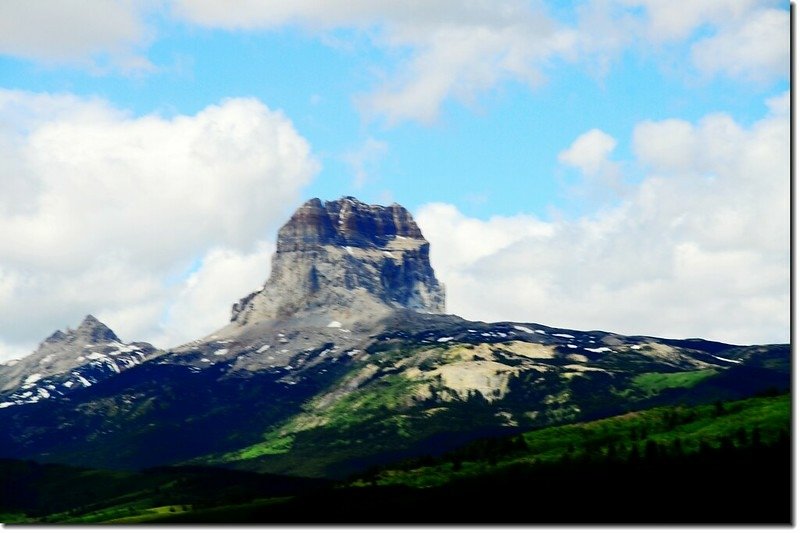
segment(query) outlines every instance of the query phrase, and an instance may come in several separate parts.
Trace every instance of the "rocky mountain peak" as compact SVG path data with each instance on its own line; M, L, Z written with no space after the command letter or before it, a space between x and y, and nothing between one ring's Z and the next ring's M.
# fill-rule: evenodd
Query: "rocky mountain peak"
M78 338L85 339L89 342L95 343L98 342L120 342L120 340L112 330L89 313L84 319L75 331L75 334Z
M62 396L74 390L86 387L133 367L156 355L158 351L148 343L125 344L111 329L92 315L87 315L76 329L57 330L43 341L34 352L10 364L0 364L0 408L14 404L34 403L40 400Z
M306 251L315 250L324 245L347 246L365 248L386 246L390 241L398 237L425 240L409 211L395 203L388 207L366 204L353 197L344 197L338 200L322 203L317 197L309 200L295 212L287 223L278 232L278 252Z
M86 316L77 329L57 330L46 339L42 344L47 345L61 344L70 345L81 345L106 342L121 342L115 333L91 314Z
M381 315L396 309L410 309L423 312L444 313L444 289L435 276L429 260L429 245L408 210L396 203L389 206L367 204L348 196L337 200L322 202L318 197L305 202L278 231L277 250L272 259L272 274L262 290L243 299L233 306L232 320L242 324L260 320L282 318L310 312L326 313L335 318L359 315Z

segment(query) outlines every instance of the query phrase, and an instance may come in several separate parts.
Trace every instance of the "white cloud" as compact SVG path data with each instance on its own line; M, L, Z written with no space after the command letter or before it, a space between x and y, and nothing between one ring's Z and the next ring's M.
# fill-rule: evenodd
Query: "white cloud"
M154 67L139 53L139 49L152 38L152 32L143 21L145 13L155 5L152 1L144 2L129 0L50 0L46 2L32 2L25 0L4 0L0 5L0 54L14 55L48 63L70 63L102 67L111 65L125 72L147 71Z
M679 62L692 62L701 73L760 81L788 77L788 12L779 0L694 0L688 3L657 0L589 0L572 7L575 21L556 20L548 10L566 10L556 2L459 0L415 1L334 0L319 1L243 0L225 3L214 0L118 0L54 0L46 3L9 0L0 3L0 53L28 58L48 64L75 63L102 73L114 69L130 73L156 70L146 56L147 48L160 37L154 21L168 13L174 21L233 31L271 31L290 26L318 36L326 43L341 43L343 38L332 33L343 29L365 34L374 46L387 52L383 65L373 65L377 74L372 89L356 94L356 103L365 115L393 124L407 120L429 123L436 120L444 103L453 99L470 106L484 94L510 81L535 87L547 80L548 68L561 61L579 60L596 75L605 76L614 60L629 47L646 54L666 46L687 43L691 46L680 48Z
M569 148L561 152L558 157L561 162L580 169L584 174L591 175L595 175L599 173L604 164L608 162L607 158L616 146L617 142L613 137L598 129L592 129L578 137Z
M768 81L777 77L788 77L790 61L789 30L789 12L777 9L764 9L753 13L739 25L724 30L713 36L699 41L692 48L692 60L697 68L709 75L723 73L733 78L739 78L757 81Z
M358 95L357 104L366 115L384 119L390 124L411 120L428 123L436 120L444 102L454 99L469 106L485 93L511 80L534 88L546 79L548 65L560 60L581 60L593 74L605 77L613 61L627 48L657 55L664 46L688 43L690 47L680 48L680 62L692 61L703 75L723 74L738 79L762 79L785 78L788 73L788 11L776 0L695 0L691 2L671 2L660 0L589 0L574 7L575 22L557 22L547 11L559 4L516 0L492 3L477 0L407 1L334 0L322 3L311 1L248 0L235 6L210 0L175 0L172 7L176 16L202 26L252 31L294 26L327 37L333 29L349 29L365 33L373 44L390 52L389 58L396 63L382 72L383 77L371 91ZM691 47L691 59L682 56Z
M656 57L662 64L691 64L696 68L690 77L708 78L718 74L739 80L762 82L788 79L789 41L789 13L786 3L778 0L694 0L690 2L675 2L659 0L590 0L576 7L578 36L576 47L588 69L605 77L612 62L626 49L635 49L640 55Z
M570 147L559 153L558 160L563 164L579 169L582 174L582 179L577 185L570 187L569 192L576 197L582 196L590 199L595 203L604 200L612 200L624 192L624 185L622 181L622 173L620 164L609 159L611 153L617 145L616 139L604 132L595 128L579 136Z
M649 39L657 42L683 40L691 36L697 29L706 25L717 26L741 21L748 18L753 10L766 3L777 3L771 0L738 0L734 2L727 0L694 0L690 2L665 2L661 0L622 0L622 4L645 9L645 33Z
M789 122L787 114L775 112L748 128L723 115L711 115L695 124L673 121L642 123L633 133L639 163L649 174L619 205L580 219L548 222L522 216L483 221L466 217L453 206L433 204L422 207L416 216L431 245L433 266L448 288L448 310L473 319L534 321L558 326L679 337L703 337L737 343L787 342L789 327ZM693 146L673 142L676 130L688 134Z
M159 324L166 307L182 290L176 281L190 264L213 249L227 250L249 265L255 244L273 234L318 168L309 147L284 114L271 110L255 99L232 99L206 108L194 115L166 118L154 115L135 117L102 101L2 90L0 96L0 154L5 162L0 172L0 290L0 340L6 344L34 343L55 328L74 323L85 313L95 313L100 317L125 317L125 323L108 323L126 337L146 340L177 324ZM242 294L231 294L225 310ZM205 266L219 263L206 257ZM19 316L33 317L19 324Z
M204 0L175 0L174 10L177 15L200 25L230 29L272 29L286 25L296 25L322 33L338 28L351 28L368 32L377 46L410 53L375 91L360 96L358 102L364 112L394 123L410 119L428 123L436 119L441 105L448 97L470 103L481 93L503 81L512 80L535 86L543 80L542 68L547 61L570 50L576 38L575 31L557 25L544 11L522 0L509 0L500 5L478 1L443 0L438 2L389 0L384 2L335 0L322 3L309 1L283 2L275 0L249 1L231 9L230 5Z
M205 336L230 320L231 306L234 302L257 289L268 277L270 252L274 251L274 245L263 241L257 244L252 252L244 253L235 250L216 248L209 251L202 260L200 267L187 278L175 300L169 308L166 330L160 343L163 346L170 346Z

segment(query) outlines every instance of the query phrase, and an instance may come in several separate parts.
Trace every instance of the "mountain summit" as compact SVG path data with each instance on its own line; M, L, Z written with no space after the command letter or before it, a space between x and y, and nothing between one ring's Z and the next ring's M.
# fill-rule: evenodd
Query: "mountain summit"
M338 200L323 202L316 198L309 200L298 209L278 232L277 250L273 257L271 274L263 289L247 296L233 306L232 321L241 324L315 313L324 313L333 318L350 319L358 315L376 317L401 309L430 313L445 313L444 288L436 278L429 259L429 245L408 210L395 203L390 206L368 205L352 197L344 197Z
M33 403L46 399L62 397L74 391L89 387L151 359L161 353L148 343L142 342L126 344L107 326L92 315L87 315L76 329L57 330L44 340L33 353L19 360L13 360L0 363L0 408Z

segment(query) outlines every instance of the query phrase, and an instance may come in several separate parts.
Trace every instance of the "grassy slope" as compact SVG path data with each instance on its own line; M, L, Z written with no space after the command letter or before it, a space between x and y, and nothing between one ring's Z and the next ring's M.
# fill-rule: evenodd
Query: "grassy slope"
M746 397L772 384L771 375L760 381L752 368L747 376L728 376L741 369L709 369L682 371L652 371L632 375L630 356L617 354L610 363L616 369L614 373L592 372L567 377L564 373L530 371L510 378L508 393L501 399L488 402L477 393L471 398L418 398L427 389L447 393L442 384L418 378L412 379L396 370L413 361L413 367L432 368L471 358L469 352L478 350L467 345L455 345L447 348L413 347L404 351L394 348L376 352L369 365L379 365L373 376L351 392L343 394L322 406L318 403L324 393L308 401L303 412L265 430L261 440L249 446L197 461L268 472L308 476L341 477L376 464L424 453L428 449L437 454L480 436L501 435L519 428L532 428L583 420L599 419L627 411L657 406ZM347 390L343 385L365 369L360 365L333 386ZM504 362L515 365L513 353L501 353ZM738 384L749 383L752 390L736 391ZM491 348L501 352L507 343L498 343ZM655 363L648 368L660 368Z
M437 458L389 468L378 469L336 489L308 492L308 483L241 472L167 469L135 473L90 471L54 465L38 465L16 461L3 462L3 498L0 515L6 522L109 523L168 522L210 523L215 522L340 522L372 517L382 521L407 520L414 516L469 516L470 509L451 508L443 503L459 496L502 502L504 498L522 498L526 490L542 490L542 485L572 482L593 484L607 475L606 484L619 483L619 479L649 487L657 477L680 472L691 486L710 483L708 491L727 490L725 472L765 472L770 476L777 470L769 461L771 457L780 462L789 458L769 451L790 428L790 396L784 395L691 407L656 408L591 422L565 425L524 433L525 449L488 449L479 442ZM630 468L631 449L635 447L644 458L649 442L671 450L678 438L685 461L676 467L665 464L654 469ZM780 484L771 483L771 476L744 491L759 490L773 499L783 494ZM35 505L13 507L6 495L27 493ZM736 456L753 448L753 429L758 427L759 448L767 457ZM621 462L608 474L603 462L610 459L609 445ZM721 468L708 470L703 454L713 453ZM741 458L746 457L755 466L748 471ZM397 514L394 504L412 514ZM532 515L528 518L533 522L546 515ZM484 489L496 484L506 489ZM443 502L441 507L422 502Z
M698 452L702 443L718 448L721 441L730 440L734 442L751 439L755 427L763 443L775 443L781 431L789 432L791 400L789 394L776 397L754 398L721 404L704 405L691 407L661 407L590 422L546 428L523 434L528 450L496 459L496 465L490 466L485 459L458 461L459 452L445 455L460 463L460 469L454 471L453 460L440 460L440 464L407 469L387 469L374 476L377 483L387 485L400 484L418 488L442 485L455 479L483 475L492 470L544 462L554 462L569 454L588 453L608 456L610 445L617 455L630 454L633 446L642 447L647 440L666 447L675 446L678 440L684 453Z
M334 489L285 500L159 517L154 521L176 523L510 523L789 523L789 454L788 441L790 398L786 395L686 408L657 408L597 421L550 428L523 434L528 450L506 450L485 458L486 445L477 442L442 458L426 460L440 463L424 467L378 469L364 477ZM680 454L670 448L678 438L682 444ZM609 457L607 445L613 441L616 457ZM758 428L758 443L753 443L753 428ZM636 459L630 456L632 447L637 447ZM650 448L660 450L651 457Z

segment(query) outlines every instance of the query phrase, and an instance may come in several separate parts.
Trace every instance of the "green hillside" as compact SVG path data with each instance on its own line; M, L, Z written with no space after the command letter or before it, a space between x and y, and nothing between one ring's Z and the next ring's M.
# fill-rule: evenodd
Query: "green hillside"
M385 466L375 466L335 486L318 481L207 468L163 468L134 473L96 471L18 461L0 461L2 496L0 515L7 523L127 523L150 522L183 523L280 523L508 522L608 522L787 523L789 518L790 396L784 394L702 405L653 408L590 422L561 425L502 437L482 438L437 456L422 456ZM579 507L582 513L569 513Z
M788 352L782 347L735 349L736 356L746 361L745 365L718 366L693 360L696 353L657 343L617 347L615 351L597 353L584 351L596 360L554 346L518 341L488 342L474 344L449 342L436 347L408 339L374 343L370 357L302 405L300 412L264 429L260 439L248 446L196 459L191 462L290 475L342 478L375 465L428 453L440 454L480 437L502 436L538 428L597 419L662 405L689 405L742 398L767 389L785 390L788 386ZM775 364L774 351L784 356L784 367L763 368L762 359Z

